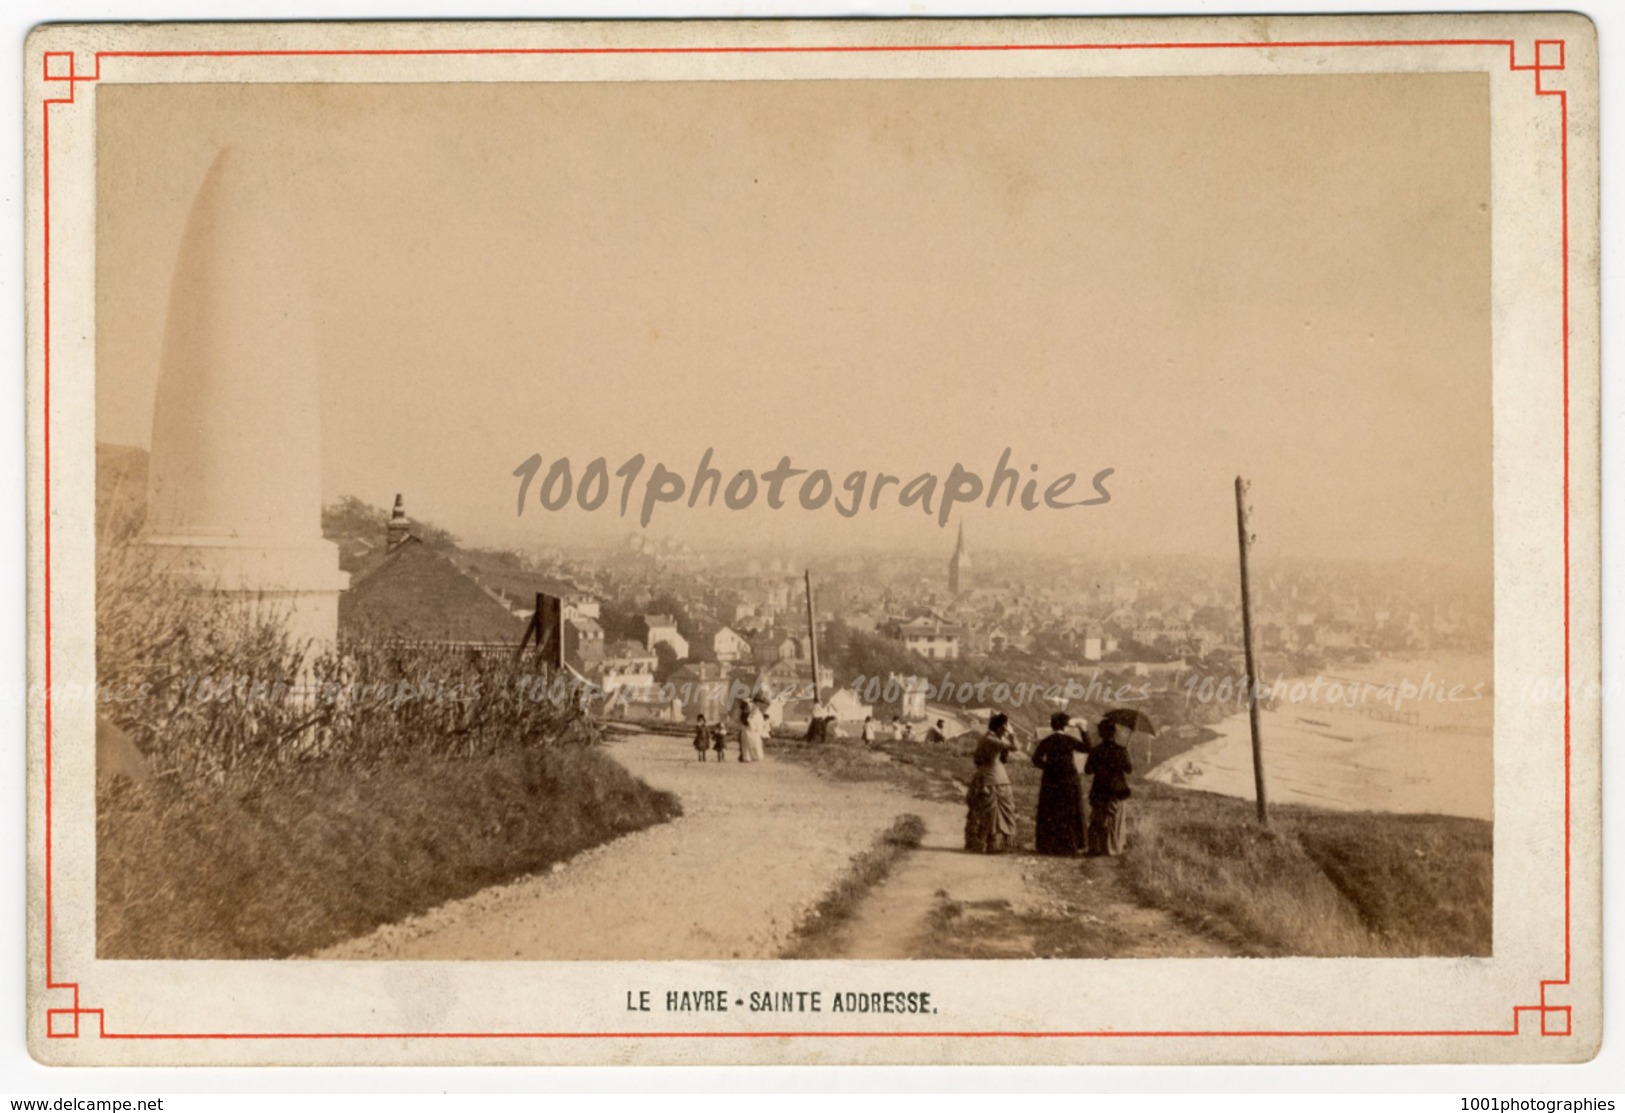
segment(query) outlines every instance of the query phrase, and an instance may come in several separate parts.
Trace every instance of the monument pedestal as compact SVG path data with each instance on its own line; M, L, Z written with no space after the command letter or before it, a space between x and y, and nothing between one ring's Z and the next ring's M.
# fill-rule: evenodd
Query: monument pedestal
M211 594L215 601L243 615L249 622L279 622L296 644L320 651L335 643L339 594L348 587L349 574L339 570L337 546L324 540L298 545L279 545L259 539L174 536L146 537L141 543L163 574L184 587Z

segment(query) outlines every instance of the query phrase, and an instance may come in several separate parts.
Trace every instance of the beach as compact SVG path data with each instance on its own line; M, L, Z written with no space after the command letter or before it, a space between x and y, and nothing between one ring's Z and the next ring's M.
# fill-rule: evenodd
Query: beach
M1493 818L1493 672L1490 654L1462 654L1424 660L1384 659L1366 665L1329 667L1317 676L1265 684L1266 707L1260 711L1267 793L1270 802L1306 804L1343 810L1441 814L1488 820ZM1147 777L1162 783L1245 798L1254 797L1250 728L1244 704L1215 727L1219 736L1154 767Z

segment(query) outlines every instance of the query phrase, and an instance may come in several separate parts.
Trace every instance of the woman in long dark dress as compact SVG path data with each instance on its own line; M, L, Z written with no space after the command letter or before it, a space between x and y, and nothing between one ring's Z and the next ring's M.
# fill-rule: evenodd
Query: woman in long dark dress
M1131 793L1127 780L1132 768L1128 750L1116 741L1117 724L1109 720L1103 720L1098 724L1099 742L1090 752L1085 767L1085 774L1093 777L1090 790L1090 817L1087 832L1087 853L1092 856L1115 856L1123 852L1125 844L1125 823L1126 801Z
M979 742L973 757L975 768L966 796L967 809L965 844L968 851L992 854L1001 853L1008 849L1015 836L1015 809L1013 793L1005 765L1010 752L1018 747L1011 734L1007 715L999 712L990 719L987 732Z
M1042 770L1036 817L1036 851L1048 855L1073 855L1084 848L1086 841L1081 778L1073 755L1090 751L1087 738L1067 733L1071 718L1064 712L1056 712L1051 717L1052 733L1038 743L1031 757L1033 764Z

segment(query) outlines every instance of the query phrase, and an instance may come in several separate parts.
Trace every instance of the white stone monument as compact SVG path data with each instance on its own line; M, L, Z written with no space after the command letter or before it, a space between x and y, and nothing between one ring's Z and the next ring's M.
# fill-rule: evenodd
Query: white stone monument
M281 618L293 636L320 649L336 641L338 596L349 580L339 569L337 547L321 537L320 428L317 356L308 276L276 171L228 147L215 158L193 202L179 252L170 295L153 424L144 543L157 552L167 568L197 588L222 593L253 616Z

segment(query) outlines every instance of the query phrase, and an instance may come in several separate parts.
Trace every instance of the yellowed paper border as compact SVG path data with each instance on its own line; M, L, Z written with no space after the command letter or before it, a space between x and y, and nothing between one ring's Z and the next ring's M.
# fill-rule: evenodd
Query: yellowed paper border
M64 26L39 29L27 43L28 305L30 1040L35 1056L50 1063L916 1063L1574 1061L1594 1055L1600 1039L1597 210L1596 47L1592 25L1572 15L1389 18L746 23ZM1497 698L1494 958L1486 959L1163 960L1006 963L455 963L113 962L94 956L94 707L63 695L93 682L95 102L99 88L129 82L747 81L1430 72L1483 72L1492 104L1496 691L1509 694L1542 677L1561 700ZM808 1016L789 1029L775 1017L632 1017L621 1008L625 989L718 985L737 992L816 985L857 991L928 987L941 1012L923 1020Z

